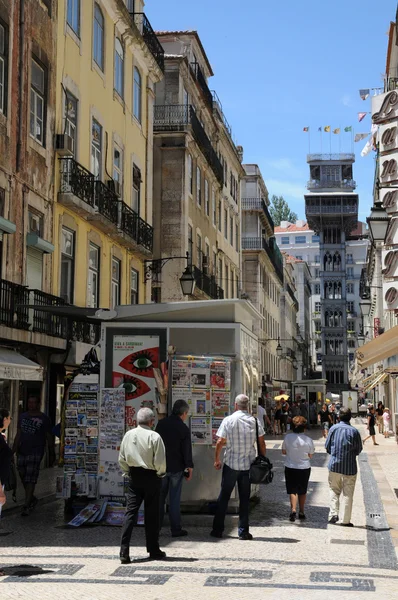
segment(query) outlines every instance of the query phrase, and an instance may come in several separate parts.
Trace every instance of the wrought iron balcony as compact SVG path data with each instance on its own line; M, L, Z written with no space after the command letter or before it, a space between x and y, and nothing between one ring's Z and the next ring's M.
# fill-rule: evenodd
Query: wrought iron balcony
M325 197L317 197L311 198L310 196L306 196L306 206L305 210L307 215L329 215L334 214L338 215L342 214L349 215L357 215L358 207L358 199L355 197L353 198L349 196L343 196L335 198Z
M307 182L307 190L320 189L343 189L341 190L349 189L354 190L356 187L356 182L352 179L348 180L336 181L332 181L324 179L319 180L311 180Z
M241 198L241 207L243 211L263 211L273 231L274 229L274 223L264 199L260 198Z
M270 238L268 244L264 237L243 237L241 241L243 250L265 250L275 269L277 275L281 282L283 282L283 261L282 256L274 238Z
M214 276L210 276L204 273L198 268L195 266L193 266L193 273L197 287L211 298L214 299L224 299L224 292L222 288L217 284Z
M221 186L223 183L223 168L219 159L204 129L196 115L194 108L188 105L156 105L154 113L154 132L169 131L186 131L189 125L191 126L192 135L214 173Z
M164 50L144 12L134 12L130 14L132 19L141 34L143 39L158 65L160 69L164 72Z
M52 314L46 311L35 310L33 310L32 331L39 333L62 338L67 340L68 326L67 318ZM30 295L29 304L46 306L62 306L66 304L64 300L56 296L44 292L40 290L30 290L29 297Z
M0 282L0 324L17 329L28 330L30 326L28 310L26 306L29 302L29 290L24 286L1 279Z
M118 224L118 211L119 197L106 185L102 181L96 180L94 184L95 188L95 207L100 215L108 219L112 223L117 226Z
M153 227L147 223L133 210L123 202L120 202L121 208L121 230L131 237L135 241L151 252L153 248Z
M211 92L207 84L206 78L198 63L193 61L190 65L190 69L192 73L199 85L204 96L206 102L208 106L212 111L213 108L213 97Z
M323 154L319 153L313 154L307 154L307 163L322 161L329 161L333 160L334 161L355 162L355 153L327 153Z
M93 174L71 157L64 157L60 159L61 169L61 177L60 192L63 194L72 194L94 209L95 203L94 186L95 178Z
M98 343L100 336L101 326L98 324L94 324L86 322L80 321L71 321L69 325L68 335L70 340L94 345Z

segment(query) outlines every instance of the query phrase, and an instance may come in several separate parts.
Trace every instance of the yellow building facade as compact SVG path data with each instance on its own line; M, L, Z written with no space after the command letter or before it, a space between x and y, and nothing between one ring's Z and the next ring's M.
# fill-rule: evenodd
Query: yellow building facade
M153 244L152 213L152 158L154 86L163 76L163 50L143 12L143 3L139 0L58 0L56 127L57 164L55 171L55 188L53 280L53 294L74 305L107 308L120 304L141 303L149 299L144 283L144 261L152 258Z

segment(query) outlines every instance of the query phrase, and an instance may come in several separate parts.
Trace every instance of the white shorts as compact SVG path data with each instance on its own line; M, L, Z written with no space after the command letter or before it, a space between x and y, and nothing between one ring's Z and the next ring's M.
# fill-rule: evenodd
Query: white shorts
M390 428L389 425L388 423L388 425L384 424L383 427L383 433L385 434L389 433Z

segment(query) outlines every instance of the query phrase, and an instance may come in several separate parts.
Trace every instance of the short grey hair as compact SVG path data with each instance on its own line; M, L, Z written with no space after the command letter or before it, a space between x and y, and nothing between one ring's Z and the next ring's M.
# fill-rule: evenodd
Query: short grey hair
M189 407L188 403L184 400L182 399L178 399L174 404L172 410L172 414L177 416L181 416L184 414L189 412Z
M147 408L142 408L138 411L137 416L137 421L138 425L147 425L152 421L156 418L155 417L154 413L151 409Z
M249 397L243 394L239 394L235 399L235 403L238 408L242 410L247 411L247 410L249 406Z

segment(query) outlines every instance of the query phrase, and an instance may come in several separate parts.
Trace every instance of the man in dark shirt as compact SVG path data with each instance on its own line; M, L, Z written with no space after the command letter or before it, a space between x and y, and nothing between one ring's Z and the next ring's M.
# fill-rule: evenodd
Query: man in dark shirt
M37 503L34 493L35 488L39 475L41 461L44 455L47 441L49 448L49 461L53 465L55 458L51 433L51 423L49 417L40 411L40 402L39 398L33 396L28 398L28 411L24 413L19 417L17 433L13 446L13 451L17 453L17 467L23 484L25 489L25 503L22 512L23 517L29 515Z
M180 503L183 479L185 471L187 481L191 480L193 467L191 438L189 428L184 424L188 417L189 407L187 403L183 400L177 400L174 404L171 416L164 419L160 420L156 428L156 432L161 436L166 450L166 455L167 471L165 476L162 480L162 489L160 501L160 527L162 527L164 516L164 509L167 496L169 494L169 514L172 537L181 537L187 535L187 531L181 528Z

